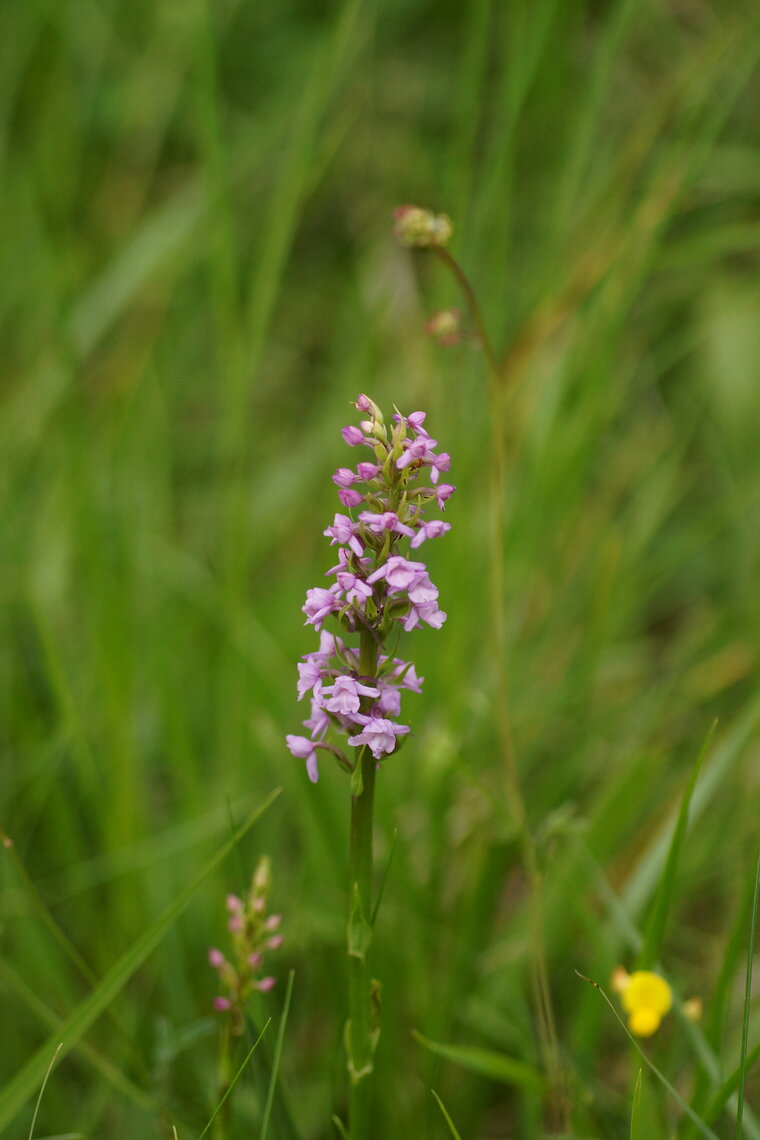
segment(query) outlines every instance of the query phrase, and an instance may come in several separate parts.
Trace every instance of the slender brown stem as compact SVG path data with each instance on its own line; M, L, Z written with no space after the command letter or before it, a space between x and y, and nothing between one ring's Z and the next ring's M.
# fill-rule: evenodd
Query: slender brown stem
M444 246L434 246L430 249L440 258L455 277L464 294L471 318L476 329L479 340L486 356L489 378L498 380L499 367L493 347L490 341L474 291L467 277L459 264Z
M535 1006L550 1089L548 1111L550 1128L565 1131L567 1124L567 1105L545 954L545 933L543 915L543 884L534 840L530 829L519 776L509 710L507 661L506 614L504 579L505 511L505 488L508 464L505 430L504 403L509 386L507 372L509 356L503 366L499 364L487 331L475 293L463 269L447 249L437 246L432 249L453 274L461 288L486 358L489 383L491 454L489 487L490 503L490 622L495 684L495 702L498 733L503 761L508 802L519 841L523 865L531 890L531 916L532 946L531 979Z

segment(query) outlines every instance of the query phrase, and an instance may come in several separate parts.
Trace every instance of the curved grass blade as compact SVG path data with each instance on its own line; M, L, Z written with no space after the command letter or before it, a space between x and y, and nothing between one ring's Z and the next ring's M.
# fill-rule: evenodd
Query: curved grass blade
M446 1121L452 1136L456 1140L461 1140L461 1137L453 1122L440 1097L435 1091L431 1089L432 1094L436 1100L443 1115Z
M719 1115L726 1105L730 1098L738 1090L742 1072L748 1073L760 1056L760 1041L753 1049L748 1052L743 1064L741 1064L729 1075L715 1094L703 1112L703 1119L708 1123L712 1123Z
M211 1117L203 1129L198 1140L203 1140L237 1083L262 1039L271 1021L271 1017L264 1025L260 1033L254 1042L236 1073L234 1075L224 1094L215 1109Z
M159 917L110 969L100 983L64 1022L60 1029L40 1047L23 1068L6 1085L0 1093L0 1130L8 1124L24 1106L37 1088L46 1071L53 1051L60 1042L62 1059L69 1052L127 983L171 927L189 903L196 891L271 805L280 793L279 788L270 794L261 806L253 812L207 863L198 874Z
M17 851L14 842L0 825L0 844L8 854L13 864L17 875L35 911L45 926L84 980L91 986L97 985L97 976L76 947L56 921L36 887ZM109 1009L107 1013L121 1038L128 1046L133 1063L140 1064L143 1074L148 1075L138 1050L136 1049L120 1019L114 1011Z
M487 1078L515 1086L534 1089L542 1088L543 1080L539 1071L528 1064L498 1052L477 1047L452 1045L435 1042L427 1038L416 1030L412 1030L412 1034L416 1041L435 1054Z
M654 1074L679 1105L684 1113L689 1116L700 1132L710 1140L721 1140L716 1135L683 1099L677 1091L662 1073L654 1064L643 1050L620 1016L616 1008L599 983L575 970L578 977L591 985L600 993L639 1055Z
M703 815L720 789L725 786L725 781L742 751L753 737L760 722L760 701L753 700L748 709L741 715L716 747L709 761L704 767L703 775L693 794L690 813L692 824ZM667 858L667 852L672 841L672 829L675 825L670 816L640 860L621 895L621 901L627 913L633 917L638 916L655 893Z
M78 1052L110 1083L119 1094L129 1099L143 1111L155 1113L156 1105L153 1098L85 1040L81 1040L77 1045ZM59 1033L63 1021L16 972L8 963L0 959L0 981L44 1024L48 1031Z
M37 1098L30 1126L29 1135L29 1140L32 1140L35 1126L40 1106L48 1080L55 1064L61 1049L62 1045L59 1044L50 1062L46 1072Z
M674 892L679 857L687 831L690 805L698 777L704 760L710 748L718 721L713 721L701 749L683 794L679 811L666 858L662 876L654 899L644 934L644 944L641 951L638 964L640 969L652 969L658 960L667 919Z

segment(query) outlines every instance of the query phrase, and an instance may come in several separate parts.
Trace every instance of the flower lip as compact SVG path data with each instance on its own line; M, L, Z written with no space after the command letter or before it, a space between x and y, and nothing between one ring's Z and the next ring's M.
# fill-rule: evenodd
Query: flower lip
M356 714L353 719L364 726L361 732L349 738L349 744L356 746L367 745L375 759L379 760L384 756L394 751L396 746L396 737L407 733L411 731L408 726L399 725L385 718L376 716L369 717L364 714Z

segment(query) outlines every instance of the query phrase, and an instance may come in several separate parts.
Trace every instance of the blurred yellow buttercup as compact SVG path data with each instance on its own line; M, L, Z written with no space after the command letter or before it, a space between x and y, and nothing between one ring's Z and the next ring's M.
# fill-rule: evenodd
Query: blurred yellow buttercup
M656 1032L660 1025L663 1017L670 1011L673 1001L672 991L668 983L659 975L649 970L638 970L629 975L621 969L617 969L613 978L613 987L620 993L623 1006L628 1016L628 1024L631 1032L638 1036L645 1037L650 1036Z

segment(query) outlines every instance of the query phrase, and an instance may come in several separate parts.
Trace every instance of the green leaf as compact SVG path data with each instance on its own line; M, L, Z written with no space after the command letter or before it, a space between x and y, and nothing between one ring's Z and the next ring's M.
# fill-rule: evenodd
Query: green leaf
M96 988L72 1013L61 1026L5 1086L0 1094L0 1129L4 1128L25 1105L43 1080L52 1056L60 1045L60 1062L65 1057L119 993L161 940L190 902L194 894L281 793L277 788L244 822L162 914L122 956L111 968Z
M498 1052L477 1047L452 1045L435 1042L425 1037L417 1031L412 1030L415 1040L433 1053L485 1077L518 1087L541 1088L543 1080L539 1072L528 1064Z
M689 812L692 797L702 765L711 745L717 722L713 721L692 771L683 795L678 816L669 847L662 875L645 930L644 943L639 959L638 965L640 969L653 969L658 960L668 914L674 893L679 856L687 832Z
M641 1125L640 1116L643 1070L639 1069L634 1089L632 1105L631 1117L630 1140L641 1140Z

